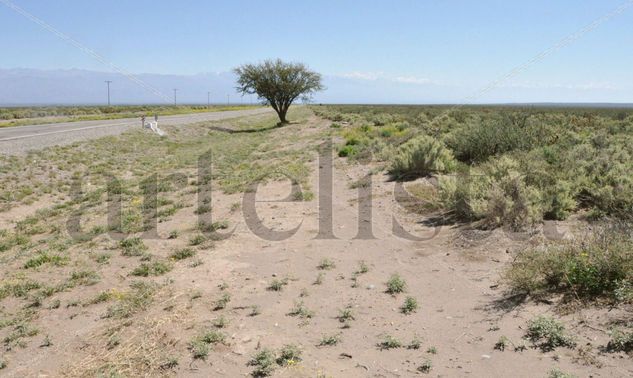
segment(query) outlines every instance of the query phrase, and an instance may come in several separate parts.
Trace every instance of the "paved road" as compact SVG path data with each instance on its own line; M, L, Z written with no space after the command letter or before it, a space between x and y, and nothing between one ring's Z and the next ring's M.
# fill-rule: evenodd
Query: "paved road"
M23 153L30 150L39 149L51 146L68 144L79 141L110 135L115 135L134 128L141 128L140 118L127 118L124 119L69 122L0 128L0 154L11 155ZM255 109L202 113L182 115L164 116L159 117L159 126L174 125L182 125L205 121L213 121L271 112L271 108L259 108ZM148 117L147 121L153 121L153 117Z

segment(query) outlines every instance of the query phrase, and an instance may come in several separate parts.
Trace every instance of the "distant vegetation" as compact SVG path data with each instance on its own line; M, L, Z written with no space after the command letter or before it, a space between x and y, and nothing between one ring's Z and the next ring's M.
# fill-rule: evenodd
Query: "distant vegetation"
M432 198L444 211L444 216L457 221L472 221L484 228L507 226L514 230L525 230L545 219L562 220L581 210L589 219L611 218L630 219L633 207L633 110L626 109L485 107L479 106L452 108L445 106L313 106L316 113L333 121L333 127L345 138L338 155L362 162L371 157L375 161L384 162L394 179L406 179L434 175L438 180Z
M137 117L144 115L148 116L159 115L168 115L241 109L253 106L236 106L214 105L208 107L205 105L183 105L179 106L167 105L118 105L116 106L56 106L12 107L0 108L0 127L5 126L13 126L25 124L39 123L38 121L34 122L33 119L50 117L55 119L47 119L41 122L58 122L86 120L109 119Z
M503 275L510 290L520 295L544 297L562 294L563 299L633 303L633 244L631 220L633 213L633 109L484 107L412 106L313 106L314 111L332 121L332 130L343 138L338 155L365 164L369 161L388 170L393 180L402 181L433 176L432 185L421 186L424 190L410 190L411 194L426 203L419 212L433 212L446 222L468 222L477 229L504 227L514 231L535 231L544 220L567 220L573 213L592 224L586 232L571 240L546 243L520 251Z

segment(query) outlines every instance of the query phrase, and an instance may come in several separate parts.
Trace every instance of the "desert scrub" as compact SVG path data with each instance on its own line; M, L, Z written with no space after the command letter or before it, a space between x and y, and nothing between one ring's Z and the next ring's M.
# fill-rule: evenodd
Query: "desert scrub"
M408 296L405 300L404 304L401 307L401 312L404 314L410 314L416 311L418 311L417 310L419 306L417 301L414 297Z
M87 304L97 304L109 301L113 296L113 291L109 290L104 290L106 291L102 291L94 297L87 302Z
M505 336L501 336L495 344L494 347L495 350L504 351L510 344L511 343L509 339Z
M326 258L325 258L321 260L317 266L317 269L322 270L330 270L335 268L336 266L334 261L330 259Z
M214 310L220 310L226 308L231 299L231 295L228 293L224 293L214 304Z
M401 180L427 176L433 173L439 172L444 173L452 172L456 166L456 162L451 152L440 142L430 136L421 135L410 140L399 147L390 163L389 172L393 178Z
M19 322L13 329L3 340L6 350L9 351L13 349L16 346L26 347L26 343L24 341L25 338L32 337L38 334L39 330L33 327L27 322Z
M208 356L210 350L210 346L214 344L220 343L224 343L226 337L223 333L213 330L211 330L199 335L192 340L189 345L190 350L194 359L201 359L205 360Z
M272 291L282 291L284 286L288 285L288 279L279 280L277 279L273 279L270 284L267 288L267 290Z
M408 349L415 350L419 350L421 346L422 342L422 340L416 336L415 336L411 342L405 347Z
M357 274L364 274L368 272L369 272L369 267L365 261L359 261L358 266L358 270L354 272Z
M540 247L527 249L518 254L504 276L513 291L537 296L552 293L563 293L574 298L578 296L588 298L604 297L616 302L621 301L630 301L632 292L629 283L633 276L633 256L630 252L633 248L633 242L628 232L629 226L598 225L589 233L572 241L565 241Z
M406 288L406 282L399 274L395 273L394 274L393 273L388 281L387 280L386 287L387 287L386 292L393 295L404 292Z
M461 161L469 163L478 162L482 162L493 156L502 154L510 151L524 149L529 149L533 146L544 141L538 139L538 133L546 130L536 125L531 129L527 129L523 121L519 122L514 122L508 117L496 118L482 122L470 122L450 133L447 138L447 144L454 152L456 157Z
M33 290L40 289L43 285L39 282L24 278L25 279L6 280L1 284L0 289L0 300L10 296L17 298L24 298Z
M611 332L610 336L610 340L607 345L607 350L612 352L616 352L620 351L629 352L633 351L633 332L625 332L621 330L617 329Z
M228 325L228 321L224 316L220 316L213 321L213 325L217 328L224 328Z
M205 360L208 356L209 352L210 349L208 344L200 340L196 339L192 341L191 341L189 345L189 349L192 353L193 360L194 359L201 359Z
M432 369L432 362L430 359L426 359L418 366L417 370L422 373L429 374Z
M402 342L395 338L395 337L388 335L387 335L383 337L383 338L377 345L380 350L394 349L403 347L402 346Z
M307 319L311 318L315 315L314 311L310 310L305 306L303 301L297 301L294 306L288 314L290 316L298 317L300 318Z
M212 209L210 205L206 204L201 204L194 212L194 214L200 215L198 214L204 214L210 212Z
M279 352L279 355L277 359L277 363L282 366L288 366L293 365L301 361L301 355L302 353L298 346L291 344L287 344L282 347Z
M219 221L208 223L210 222L202 221L198 222L198 229L202 232L211 233L215 232L219 230L223 230L228 229L229 225L228 221L224 220L223 221Z
M339 315L338 313L337 319L342 323L346 323L350 321L355 319L353 312L351 308L345 308L340 310L339 311Z
M275 352L269 349L263 349L256 353L247 364L256 368L252 373L252 377L264 377L272 375L276 367L276 357Z
M322 336L322 337L318 345L319 346L332 346L337 345L340 341L340 336L341 335L337 334L336 335L332 335L326 336L327 335Z
M139 256L143 254L147 249L147 247L139 237L131 237L133 238L128 238L120 241L119 245L122 250L122 256Z
M576 376L572 374L568 373L566 373L557 368L553 368L555 369L550 370L548 376L548 378L576 378Z
M144 263L142 264L131 272L131 275L136 276L146 277L151 276L157 276L162 275L168 272L172 269L171 265L160 261L156 261L152 263Z
M43 252L34 257L28 260L24 265L24 269L36 268L42 265L47 264L51 264L55 266L60 266L68 264L69 259L68 257L54 254L51 254L47 252Z
M455 220L464 221L479 221L478 227L491 229L501 226L508 226L514 231L521 231L542 220L545 207L541 191L536 187L528 185L517 161L508 157L501 157L474 168L460 172L455 176L441 176L438 181L439 188L438 193L440 202L446 211L450 213Z
M196 253L193 249L189 248L184 248L176 251L170 255L170 258L177 261L189 258L195 256Z
M111 291L112 296L117 302L108 309L104 317L113 318L127 318L138 312L145 310L152 302L158 288L156 285L138 281L132 283L130 286L130 290L123 292L115 292Z
M222 333L214 330L210 330L199 336L200 340L208 344L224 343L226 337L227 336Z
M575 347L576 343L573 337L568 334L563 324L553 318L545 316L539 316L528 322L525 337L531 341L534 345L544 351L550 351L562 346L563 347L571 348Z
M76 271L72 272L68 283L67 284L68 287L73 287L78 285L89 286L97 284L100 280L100 276L96 272L92 271L84 270Z
M206 240L205 236L200 234L199 234L190 238L189 243L190 246L197 246L203 244Z

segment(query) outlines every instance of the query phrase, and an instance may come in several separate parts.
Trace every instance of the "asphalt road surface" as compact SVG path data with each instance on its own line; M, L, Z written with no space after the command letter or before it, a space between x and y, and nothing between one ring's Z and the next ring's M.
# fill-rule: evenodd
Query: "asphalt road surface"
M123 119L88 121L83 121L8 127L0 128L0 154L7 155L12 155L24 153L30 150L34 150L57 145L63 145L89 139L118 134L136 128L141 128L141 121L140 117ZM272 112L270 108L259 108L253 109L165 116L159 116L159 127L171 125L183 125L205 121L214 121ZM148 116L146 121L154 121L153 116Z

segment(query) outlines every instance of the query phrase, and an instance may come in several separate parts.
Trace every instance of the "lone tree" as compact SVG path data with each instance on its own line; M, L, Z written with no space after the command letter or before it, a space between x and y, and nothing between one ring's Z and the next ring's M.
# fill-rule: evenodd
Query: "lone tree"
M238 77L236 90L241 94L257 94L259 98L263 100L265 104L269 104L277 113L282 124L287 123L286 114L291 104L298 98L309 100L312 94L324 88L321 82L321 75L308 69L303 63L288 63L278 60L267 60L259 64L246 64L234 69Z

